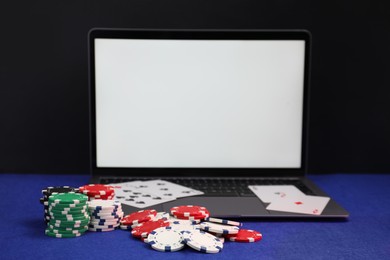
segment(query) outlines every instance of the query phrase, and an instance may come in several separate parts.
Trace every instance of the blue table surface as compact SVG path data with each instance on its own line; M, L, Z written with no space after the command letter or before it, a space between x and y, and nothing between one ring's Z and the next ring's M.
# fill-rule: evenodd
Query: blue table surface
M44 235L45 224L43 220L43 209L39 201L42 188L49 186L69 185L77 187L89 182L89 175L49 175L27 174L0 174L0 209L1 250L0 259L146 259L150 258L173 259L186 257L192 259L390 259L390 175L384 174L345 174L309 175L309 178L350 212L350 218L346 221L319 220L315 221L303 220L272 220L244 221L244 228L257 230L263 233L262 241L255 243L243 243L225 242L224 248L220 254L204 254L188 248L178 252L166 253L155 251L148 245L131 237L130 232L119 230L101 233L89 232L80 237L71 239L56 239Z

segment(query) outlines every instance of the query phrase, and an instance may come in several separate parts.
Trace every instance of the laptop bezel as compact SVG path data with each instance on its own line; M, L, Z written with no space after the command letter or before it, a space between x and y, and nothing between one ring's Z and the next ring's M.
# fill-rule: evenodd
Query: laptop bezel
M237 177L302 177L306 174L307 168L307 153L309 106L310 55L311 53L311 36L309 32L305 30L187 30L159 29L119 29L97 28L90 30L88 36L89 73L90 123L90 169L92 176L102 176L157 177ZM270 40L305 40L305 56L304 79L302 135L301 158L301 168L145 168L127 168L97 167L96 129L95 74L95 39L187 39L210 40L226 39L251 40L255 39Z

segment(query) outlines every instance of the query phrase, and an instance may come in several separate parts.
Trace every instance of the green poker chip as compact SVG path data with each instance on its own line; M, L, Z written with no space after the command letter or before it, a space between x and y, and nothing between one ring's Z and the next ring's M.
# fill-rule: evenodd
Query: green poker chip
M52 205L50 206L54 206L57 204L84 204L87 202L88 198L89 197L83 194L77 193L68 192L70 193L63 193L51 195L48 200L49 202L49 207L51 203Z
M77 229L67 230L62 229L50 228L49 227L45 230L49 230L47 231L50 232L57 234L81 234L85 233L88 229L88 226L86 229L85 227L81 229Z
M75 220L71 221L65 220L60 220L50 219L49 224L50 225L58 226L67 227L84 226L89 224L90 219L88 218L84 220Z
M75 221L80 220L80 221L84 220L89 219L89 215L87 214L83 214L81 215L73 215L75 216L69 215L58 216L56 215L50 215L50 218L54 220L69 221Z
M69 212L76 211L84 211L82 210L88 211L88 209L87 205L79 206L81 204L73 204L78 206L73 207L69 207L69 205L67 204L58 204L54 206L48 206L48 208L47 209L51 211L56 211L60 212L65 211L71 211Z
M87 214L89 214L89 212L87 211L49 211L47 212L51 215L58 216L79 216Z
M61 234L55 233L47 229L46 228L45 233L46 235L51 237L62 238L72 238L81 236L82 233L72 234Z
M65 227L50 225L49 224L47 228L53 230L57 230L65 232L68 231L72 231L76 230L77 231L81 231L85 229L88 229L88 225L84 226L70 227Z

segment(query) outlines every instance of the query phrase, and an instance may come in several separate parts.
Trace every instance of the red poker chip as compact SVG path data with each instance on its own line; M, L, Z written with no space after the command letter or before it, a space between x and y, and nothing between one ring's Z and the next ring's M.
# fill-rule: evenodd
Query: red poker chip
M91 199L97 199L110 200L114 199L115 195L114 194L112 195L86 195Z
M89 196L98 196L96 195L105 196L110 196L114 194L114 189L112 186L100 184L88 184L90 185L85 185L79 188L79 192Z
M171 208L170 212L171 212L172 215L184 217L188 217L193 216L195 217L209 215L209 211L204 207L199 206L187 205L185 206L179 206Z
M123 225L131 225L138 224L144 222L149 221L153 218L152 217L156 216L157 212L157 211L153 209L151 210L141 210L137 212L132 213L123 217L120 223Z
M160 219L161 220L143 222L132 229L131 234L135 237L139 237L137 238L143 237L147 237L149 233L156 229L160 227L166 227L170 225L171 224L167 221Z
M239 242L253 242L260 241L262 238L262 234L259 232L252 230L240 229L238 233L236 234L228 234L224 236L230 240L230 241Z
M198 214L191 214L193 215L185 214L177 212L173 214L175 217L188 218L201 219L208 218L210 216L210 212L206 209L206 210L199 211Z
M199 222L208 216L191 216L187 217L179 216L174 215L175 218L180 219L186 220L190 220L194 221Z

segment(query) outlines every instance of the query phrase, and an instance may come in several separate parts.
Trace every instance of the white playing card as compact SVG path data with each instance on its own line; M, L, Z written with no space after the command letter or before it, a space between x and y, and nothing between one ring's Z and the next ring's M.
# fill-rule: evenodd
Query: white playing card
M152 180L148 181L140 182L134 185L138 190L144 192L149 193L160 196L160 197L177 198L199 195L205 194L203 192L190 188L180 185L168 181L162 180Z
M282 198L287 198L301 196L305 195L304 193L299 190L299 189L292 185L252 185L247 187L263 202L266 203L270 203L277 199Z
M300 213L305 214L320 215L326 206L330 199L329 197L325 197L315 196L304 195L304 196L291 197L285 198L280 198L271 202L271 204L265 209L270 210L287 212Z
M125 183L123 186L121 182L117 184L109 184L114 187L115 193L115 199L124 204L127 205L139 208L144 208L148 207L162 203L168 202L177 199L173 198L163 197L153 194L141 191L135 187L131 186L132 183ZM138 183L139 182L133 182Z

